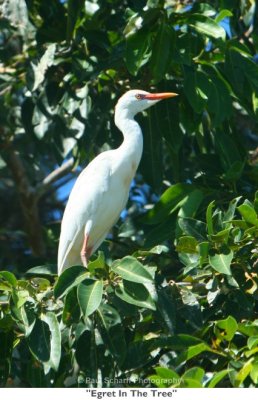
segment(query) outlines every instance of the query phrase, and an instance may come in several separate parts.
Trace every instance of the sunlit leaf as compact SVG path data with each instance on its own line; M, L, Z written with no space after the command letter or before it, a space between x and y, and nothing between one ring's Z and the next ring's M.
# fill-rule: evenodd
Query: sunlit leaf
M214 252L213 253L209 255L209 261L212 267L217 271L224 274L228 275L232 275L231 268L230 268L233 257L233 251L228 249L222 253L218 253Z
M112 264L111 268L115 273L119 275L124 279L132 282L145 283L152 282L153 280L152 276L146 267L143 266L138 260L133 257L127 256L121 260L117 260Z
M15 276L15 275L8 271L0 271L0 283L2 280L7 282L7 283L11 285L9 286L15 286L13 287L17 286L17 280Z
M210 381L209 382L208 386L209 388L213 388L217 386L216 385L228 375L230 371L229 369L225 369L227 370L222 370L214 374L214 375Z
M56 298L63 296L73 287L76 286L86 278L87 274L87 272L84 267L80 266L74 266L72 267L67 269L61 274L56 283L54 287L54 294Z
M41 318L43 322L47 323L48 324L51 336L50 339L50 350L49 359L46 365L45 366L45 371L47 371L51 368L53 368L56 372L58 369L61 357L61 334L58 321L56 315L52 312L47 312L46 314L42 314Z
M226 35L224 28L222 27L218 24L212 19L201 14L193 14L188 20L189 25L193 27L196 31L202 34L206 35L215 39L225 39Z
M235 378L236 386L237 387L241 386L241 385L250 373L251 373L252 369L252 364L253 360L252 358L245 362L245 363L241 369L237 374Z
M99 280L87 279L83 280L78 286L77 293L79 303L84 317L87 317L93 313L99 306L101 302L103 293L103 282Z
M50 44L41 58L38 64L36 64L36 65L32 63L32 67L34 76L34 81L33 85L31 89L33 91L35 91L44 80L45 74L48 68L53 64L55 52L56 50L56 45L54 44Z
M162 195L159 200L155 205L142 219L144 223L155 224L163 221L167 216L180 207L180 203L193 189L192 185L186 184L176 184L167 189Z
M117 287L115 292L118 297L122 300L128 303L136 306L145 308L153 310L157 309L153 300L145 286L139 283L132 282L128 281L125 280L122 285L122 283Z
M206 237L206 224L201 221L196 220L192 218L179 218L178 223L183 232L187 235L192 236L197 240L200 241L205 241Z
M178 241L178 243L176 247L176 249L178 252L189 253L193 253L193 254L198 252L197 249L198 242L197 241L194 237L190 236L181 236Z
M162 367L155 367L156 375L152 375L148 377L152 384L155 384L157 387L162 388L177 386L181 380L178 374L173 370L168 368Z
M257 214L253 208L249 205L247 204L243 204L237 207L237 208L240 213L246 222L247 222L253 225L258 226L258 221Z
M231 316L229 316L229 317L223 320L220 320L216 322L215 327L215 332L218 337L222 340L225 340L223 339L230 341L232 340L237 330L238 326L238 325L235 319Z

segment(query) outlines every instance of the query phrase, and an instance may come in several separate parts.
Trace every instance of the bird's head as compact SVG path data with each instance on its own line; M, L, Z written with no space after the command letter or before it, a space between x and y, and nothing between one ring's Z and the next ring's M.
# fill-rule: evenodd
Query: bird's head
M160 101L160 100L177 96L177 94L172 92L160 93L151 93L141 90L130 90L123 95L118 101L116 108L116 112L122 112L124 111L130 115L133 116L140 112L145 110Z

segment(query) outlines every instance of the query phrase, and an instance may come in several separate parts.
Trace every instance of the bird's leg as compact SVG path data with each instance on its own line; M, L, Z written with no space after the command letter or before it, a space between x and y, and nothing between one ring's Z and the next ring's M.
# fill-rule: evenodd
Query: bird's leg
M87 247L89 236L86 234L84 237L84 239L81 251L80 253L82 262L84 267L87 268L88 260L88 259L90 256L90 252L91 252L90 248Z

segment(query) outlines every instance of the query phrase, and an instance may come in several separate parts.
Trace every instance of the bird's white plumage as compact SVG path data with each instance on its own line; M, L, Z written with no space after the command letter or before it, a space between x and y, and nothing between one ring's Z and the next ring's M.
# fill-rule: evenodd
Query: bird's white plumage
M108 151L103 153L96 157L80 175L77 180L70 195L68 203L63 216L62 227L59 245L58 260L59 271L60 271L72 265L81 265L80 253L85 233L89 234L89 241L88 245L91 250L91 254L99 246L117 220L126 203L128 196L129 187L118 190L119 186L122 186L122 181L123 177L119 177L115 167L112 163L112 151ZM109 195L114 192L114 196Z
M115 123L124 135L124 141L118 149L104 152L97 156L80 174L70 194L62 221L58 253L58 273L73 265L82 265L80 253L83 245L85 234L88 238L87 247L90 255L97 249L119 217L127 202L130 185L141 158L143 142L140 126L134 119L135 114L151 106L161 99L152 99L136 98L141 96L150 95L149 93L141 90L131 90L123 95L118 101L115 112Z

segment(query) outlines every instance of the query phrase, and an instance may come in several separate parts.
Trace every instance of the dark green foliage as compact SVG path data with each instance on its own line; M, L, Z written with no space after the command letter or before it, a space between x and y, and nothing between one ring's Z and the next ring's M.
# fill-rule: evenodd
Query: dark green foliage
M0 386L59 387L119 386L188 387L255 387L258 383L257 244L258 232L257 106L258 102L257 29L257 10L253 1L232 2L171 1L70 1L18 0L10 0L1 7L0 64L0 177L1 222L0 243L1 254L0 289ZM57 220L65 205L56 194L56 190L76 175L76 166L87 164L99 151L120 145L121 137L113 124L113 109L118 97L131 87L154 91L174 91L180 94L177 98L161 102L144 114L137 116L144 132L144 153L128 205L127 216L114 227L112 236L92 258L87 269L76 265L56 277L56 255L60 224ZM143 207L136 203L138 193L145 197ZM147 191L144 183L151 185Z

